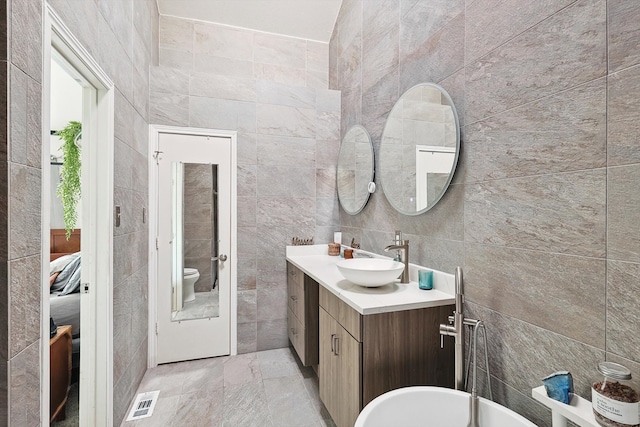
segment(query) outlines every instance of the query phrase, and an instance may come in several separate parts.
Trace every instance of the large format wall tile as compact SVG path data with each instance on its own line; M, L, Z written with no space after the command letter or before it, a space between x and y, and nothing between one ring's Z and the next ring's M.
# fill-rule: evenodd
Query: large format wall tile
M605 349L605 260L562 255L543 252L496 247L468 243L465 247L465 293L468 300L504 314L536 325L601 349Z
M206 73L192 73L189 85L189 95L231 100L255 102L257 97L256 83L254 79L249 79L217 75Z
M10 132L8 133L11 139L11 143L7 145L10 150L8 158L13 162L26 165L27 155L27 104L28 78L26 74L16 67L11 67L10 78L11 95L10 97L9 114L13 119L10 124Z
M130 58L133 57L132 52L133 26L133 3L125 2L109 2L103 1L99 3L100 10L106 21L111 28L116 38Z
M485 323L488 335L490 371L495 377L509 385L521 393L527 395L531 394L531 389L540 385L540 379L557 370L570 370L572 374L576 393L583 397L590 398L595 365L606 356L604 351L544 329L488 309L474 303L468 303L464 305L467 310L466 316L481 320Z
M315 169L286 166L261 166L258 167L257 185L257 193L259 197L315 197Z
M180 126L189 126L189 97L186 95L175 95L152 91L150 94L150 119L151 123L158 124Z
M291 225L289 226L296 227L304 226L309 227L315 224L316 207L314 198L299 198L295 197L287 198L275 198L259 197L257 207L257 223L266 227Z
M289 344L287 330L287 318L282 319L258 321L258 329L257 350L260 351L287 347Z
M640 181L640 164L608 168L607 193L607 254L610 259L622 260L634 262L640 262L640 229L637 216L640 211L640 193L637 186Z
M492 377L492 388L494 401L517 412L534 423L537 427L551 427L551 414L547 407L532 398L530 393L524 393L517 390L500 380ZM479 380L484 380L483 373L479 373Z
M608 76L608 89L607 116L608 120L607 133L607 161L609 166L640 162L640 151L638 143L640 139L640 66L636 66Z
M10 360L8 366L10 386L9 393L10 398L8 402L9 410L9 418L11 425L24 426L35 426L40 425L39 421L40 417L40 342L36 341Z
M429 38L415 50L404 55L401 52L400 75L400 91L403 92L419 83L426 82L437 82L453 74L464 66L465 13L462 13L444 26L440 31Z
M522 2L518 0L481 0L475 2L466 8L467 20L465 47L465 58L466 63L472 62L497 47L523 32L576 1L577 0L545 0L533 2Z
M41 269L40 256L36 255L18 259L9 262L9 275L10 279L9 288L11 299L11 305L9 309L10 347L9 357L15 357L27 347L39 339L40 331L41 276L39 273Z
M606 71L606 2L602 0L581 0L523 33L467 67L467 91L466 120L467 124L497 113L605 75Z
M295 68L274 64L267 64L257 63L253 62L253 77L257 80L269 80L274 82L283 83L295 86L305 86L306 82L306 78L305 69L301 68Z
M281 65L293 68L306 68L306 41L299 39L288 37L281 37L270 34L255 33L254 38L254 55L253 59L256 63L260 63Z
M465 133L465 154L468 160L466 179L471 182L493 179L552 173L606 167L606 79L599 79L592 82L554 96L509 110L468 126Z
M179 50L186 52L193 53L194 49L194 22L192 21L164 15L159 18L159 27L160 31L159 40L159 46L162 48L169 48Z
M315 109L303 108L297 108L277 105L257 104L257 126L258 132L263 134L312 138L315 136L316 126L316 114Z
M640 328L640 318L638 307L637 297L640 293L640 264L617 261L609 261L607 265L607 342L606 351L635 361L640 363L640 343L637 339L637 332ZM633 373L637 375L638 371Z
M361 37L363 22L363 0L344 0L340 9L338 19L336 23L337 33L338 58L343 57L345 50L357 37Z
M215 129L233 130L252 133L256 132L256 104L249 102L228 100L195 96L189 96L189 125L191 126Z
M422 50L424 45L430 43L429 40L452 20L464 11L464 0L439 0L426 2L418 0L400 0L400 56L403 61L407 58ZM462 33L464 36L464 26Z
M9 202L9 221L11 225L9 233L9 258L13 259L40 253L41 247L41 193L40 189L41 175L41 170L15 164L9 164L9 187L10 191Z
M12 14L8 17L11 23L5 28L11 31L9 48L11 49L11 62L29 76L38 82L42 82L42 57L40 54L42 43L42 0L13 0L7 10Z
M254 55L254 33L233 28L217 25L202 23L194 23L195 38L194 43L194 53L197 55L203 54L211 56L251 61Z
M434 238L430 236L405 234L403 236L410 241L410 261L415 264L428 266L430 268L453 274L454 274L456 267L464 265L464 254L465 250L463 241L452 240L439 238Z
M608 41L609 55L609 70L612 72L640 63L640 51L638 48L640 41L640 21L638 17L640 13L640 4L637 2L621 0L608 0L608 25L609 37Z
M316 104L316 89L302 86L292 86L285 84L271 81L257 80L257 102L264 104L272 104L284 106L304 108L315 108Z
M377 0L380 6L376 8L368 7L364 9L364 20L368 25L364 26L363 31L362 62L362 85L364 91L369 90L399 66L399 24L397 18L397 10L400 0Z
M605 256L605 239L606 209L605 205L606 175L605 168L587 171L490 181L467 186L465 200L465 241L586 256L601 257Z

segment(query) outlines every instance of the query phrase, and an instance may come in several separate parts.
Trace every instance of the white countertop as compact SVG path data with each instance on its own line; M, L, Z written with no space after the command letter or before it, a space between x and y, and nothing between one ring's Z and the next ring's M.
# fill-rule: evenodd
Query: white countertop
M337 256L328 256L328 244L320 244L308 246L286 246L286 258L290 262L357 311L363 315L449 305L455 304L454 291L454 275L415 265L410 263L410 283L404 284L398 282L376 288L369 288L360 286L347 281L339 271L335 264L344 258ZM430 290L420 290L417 281L418 269L430 270L434 271L434 288ZM376 258L387 258L358 249L357 252L369 254Z

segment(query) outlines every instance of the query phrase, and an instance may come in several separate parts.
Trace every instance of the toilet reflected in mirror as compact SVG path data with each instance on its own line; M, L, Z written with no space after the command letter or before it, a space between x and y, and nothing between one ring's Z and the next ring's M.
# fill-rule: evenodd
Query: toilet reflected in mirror
M205 164L172 162L172 230L173 234L172 245L172 321L181 321L219 316L219 306L217 284L218 263L217 259L218 243L217 186L218 164Z
M196 299L195 295L195 291L194 287L200 276L198 270L194 268L184 268L183 283L183 303L193 301Z

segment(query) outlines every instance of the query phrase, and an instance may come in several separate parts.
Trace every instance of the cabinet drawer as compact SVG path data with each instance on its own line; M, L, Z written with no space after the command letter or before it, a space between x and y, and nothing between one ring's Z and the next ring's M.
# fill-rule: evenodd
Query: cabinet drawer
M288 311L288 335L289 339L301 360L304 362L306 358L305 337L305 331L304 327L298 318L297 318L290 308Z
M357 341L362 342L361 331L361 322L362 317L359 313L322 286L320 286L319 293L319 305L327 311L327 313L340 323Z
M288 293L288 308L294 313L304 326L305 314L305 297L304 274L294 266L288 263L288 277L287 281Z

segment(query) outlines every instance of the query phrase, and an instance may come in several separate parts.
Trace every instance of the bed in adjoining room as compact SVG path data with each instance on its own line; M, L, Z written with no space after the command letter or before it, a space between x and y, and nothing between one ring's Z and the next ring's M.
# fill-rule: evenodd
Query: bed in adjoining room
M77 379L80 351L80 282L81 264L80 241L80 230L74 230L67 241L64 229L51 229L50 252L50 315L57 326L72 325L72 356L73 380Z

